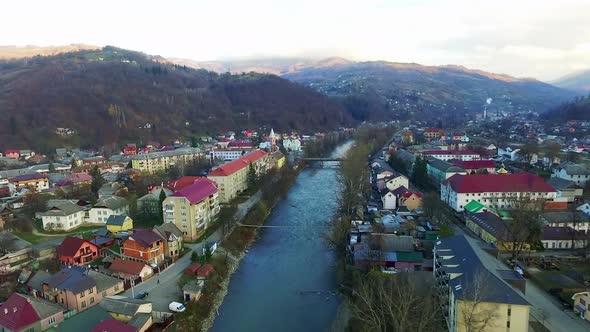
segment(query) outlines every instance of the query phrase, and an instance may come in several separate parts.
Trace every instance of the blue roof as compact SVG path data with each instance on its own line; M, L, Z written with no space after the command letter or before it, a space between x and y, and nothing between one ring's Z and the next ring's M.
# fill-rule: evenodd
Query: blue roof
M453 265L458 264L459 266L450 268L442 266L442 268L445 272L462 273L461 275L450 280L449 283L451 290L457 298L464 298L468 300L473 300L473 297L477 296L479 301L498 303L505 303L519 305L530 305L521 293L513 288L500 278L502 274L492 272L486 268L469 242L464 235L457 235L442 239L436 242L436 251L438 256L454 256L449 260L442 260L443 265ZM450 250L445 252L441 250Z
M69 290L76 294L96 286L95 280L88 276L83 274L83 268L79 267L69 267L71 268L66 268L47 279L44 283L48 284L49 288L54 288L66 290Z
M113 239L107 237L99 236L89 241L92 243L98 246L100 246L111 241L113 241Z

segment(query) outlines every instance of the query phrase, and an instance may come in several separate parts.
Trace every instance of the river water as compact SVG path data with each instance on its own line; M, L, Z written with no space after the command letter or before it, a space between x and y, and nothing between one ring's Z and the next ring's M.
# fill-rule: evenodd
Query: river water
M334 264L332 254L325 244L324 235L328 230L328 226L337 208L337 193L341 186L337 183L336 168L324 168L318 169L308 168L302 171L286 197L277 204L265 224L282 227L261 229L258 238L241 262L230 283L228 292L210 331L217 332L252 331L258 332L275 331L287 332L312 331L328 331L335 319L340 301L334 291L337 287L334 272ZM332 157L342 156L351 146L351 142L338 147L333 153Z

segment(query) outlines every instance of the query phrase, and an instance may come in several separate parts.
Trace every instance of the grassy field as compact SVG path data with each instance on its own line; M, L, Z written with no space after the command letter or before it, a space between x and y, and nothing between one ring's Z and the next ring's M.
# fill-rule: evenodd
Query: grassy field
M51 237L42 236L36 235L30 232L14 232L13 234L26 241L34 245L45 242L52 239Z

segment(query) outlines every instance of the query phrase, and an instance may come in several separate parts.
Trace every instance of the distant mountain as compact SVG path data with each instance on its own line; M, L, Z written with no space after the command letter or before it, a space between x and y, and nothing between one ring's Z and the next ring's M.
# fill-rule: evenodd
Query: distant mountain
M338 57L333 57L324 59L294 58L264 58L245 60L211 61L206 61L202 62L185 59L175 58L167 58L171 62L197 69L203 69L220 73L224 73L228 72L236 74L254 72L281 75L299 71L306 68L320 68L352 63L352 61Z
M400 118L441 119L452 121L483 110L485 105L487 112L529 110L543 112L549 108L573 97L575 93L532 79L524 79L465 68L460 66L427 66L411 63L396 63L380 61L347 63L321 67L308 67L281 75L282 77L311 87L327 95L341 98L356 119L361 120L387 117L393 115ZM491 97L491 104L486 104L487 99Z
M238 75L222 74L171 64L163 58L111 47L106 48L0 62L0 132L0 149L30 147L46 151L63 144L100 147L104 145L155 140L166 144L177 138L187 138L192 135L213 134L220 130L234 130L264 126L278 130L292 129L308 131L332 128L353 123L351 117L340 104L314 90L273 75L255 73ZM56 128L68 128L78 133L69 136L56 135Z
M585 92L590 92L590 68L589 70L580 71L567 75L552 82L551 83L559 87L576 91Z
M562 104L558 106L551 109L543 115L545 119L557 121L577 120L581 120L590 121L590 95L585 97L578 97L568 102Z
M26 58L36 56L49 56L63 53L80 51L85 50L95 50L101 47L83 44L70 44L72 45L54 46L48 46L44 47L38 46L0 46L0 59L4 60L7 59L13 59Z

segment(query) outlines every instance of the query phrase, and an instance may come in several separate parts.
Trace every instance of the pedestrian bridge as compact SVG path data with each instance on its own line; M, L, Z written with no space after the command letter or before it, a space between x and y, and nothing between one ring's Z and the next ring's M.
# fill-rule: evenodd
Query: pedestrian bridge
M342 158L296 158L297 160L313 162L340 162L344 159Z

